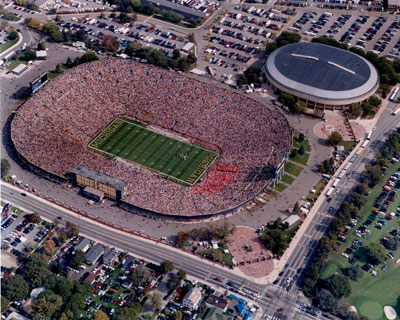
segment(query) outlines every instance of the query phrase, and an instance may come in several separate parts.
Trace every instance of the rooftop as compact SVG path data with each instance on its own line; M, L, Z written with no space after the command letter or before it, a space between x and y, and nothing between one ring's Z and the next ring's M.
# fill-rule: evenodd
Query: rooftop
M72 169L72 173L91 179L114 188L118 190L123 190L126 186L127 184L123 181L104 174L103 173L91 170L83 166L79 166L73 170Z
M270 78L275 81L290 89L317 97L329 99L341 99L357 97L373 90L377 86L379 78L376 69L370 62L354 53L334 47L316 43L304 42L294 44L290 44L277 49L268 56L266 64L266 70Z

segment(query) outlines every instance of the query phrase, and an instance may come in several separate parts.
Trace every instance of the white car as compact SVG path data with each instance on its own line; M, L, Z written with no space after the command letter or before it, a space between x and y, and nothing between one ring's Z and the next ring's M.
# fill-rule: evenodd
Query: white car
M394 262L397 264L400 263L400 259L398 259Z
M347 254L343 252L341 255L344 257L349 258L348 254Z

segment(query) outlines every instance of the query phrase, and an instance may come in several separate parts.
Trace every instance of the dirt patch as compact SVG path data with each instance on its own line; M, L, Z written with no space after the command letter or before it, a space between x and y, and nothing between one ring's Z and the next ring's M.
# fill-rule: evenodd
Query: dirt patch
M1 253L1 265L5 267L9 268L16 267L14 268L18 267L17 258L3 251Z
M229 248L233 256L234 256L235 264L242 272L249 276L256 278L266 277L273 269L272 255L266 250L257 233L252 228L246 227L237 227L233 235L229 236L230 243Z

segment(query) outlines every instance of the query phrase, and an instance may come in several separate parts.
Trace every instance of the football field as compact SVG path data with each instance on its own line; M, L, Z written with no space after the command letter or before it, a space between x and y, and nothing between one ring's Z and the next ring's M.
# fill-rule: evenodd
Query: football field
M192 185L196 183L202 175L218 156L216 151L211 150L184 142L148 129L141 125L122 118L116 118L88 144L88 148L95 151L124 159L130 162L135 163L152 170L160 172L181 182L187 184Z

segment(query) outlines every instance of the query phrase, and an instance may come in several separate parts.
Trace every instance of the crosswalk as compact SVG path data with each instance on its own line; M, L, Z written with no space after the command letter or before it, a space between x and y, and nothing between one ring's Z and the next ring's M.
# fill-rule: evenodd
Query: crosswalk
M298 295L292 292L289 292L284 288L280 286L276 285L270 285L269 288L270 290L274 290L276 292L281 292L279 293L283 296L290 296L296 298L298 297Z

